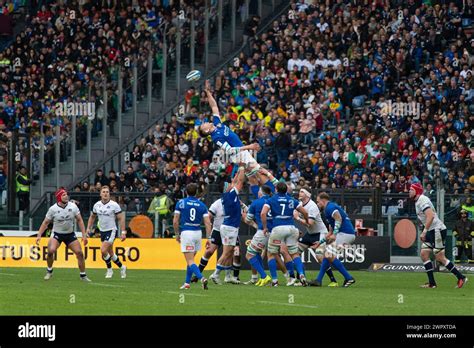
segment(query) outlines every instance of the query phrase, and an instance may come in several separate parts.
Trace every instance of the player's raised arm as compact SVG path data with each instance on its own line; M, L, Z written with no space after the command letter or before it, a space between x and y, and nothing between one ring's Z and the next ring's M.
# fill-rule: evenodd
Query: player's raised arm
M45 218L42 223L38 231L36 242L37 245L39 245L41 238L42 235L48 226L51 222L52 221L46 218Z
M211 107L212 113L213 115L218 116L220 117L219 113L219 109L217 103L212 94L209 80L206 80L205 85L205 90L208 100L209 106Z
M245 177L245 168L241 166L240 166L238 171L234 179L234 188L239 192L241 191L244 183Z

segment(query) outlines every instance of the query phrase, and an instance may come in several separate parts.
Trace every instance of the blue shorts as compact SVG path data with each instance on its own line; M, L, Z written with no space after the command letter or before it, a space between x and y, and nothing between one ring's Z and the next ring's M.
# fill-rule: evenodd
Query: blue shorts
M77 240L76 234L73 232L64 234L62 233L53 232L53 238L57 240L59 243L60 245L63 241L67 246L71 243Z
M111 230L107 231L100 231L101 239L102 243L103 242L113 243L116 237L116 230Z
M213 244L217 245L218 247L222 246L222 240L220 232L216 230L213 230L211 235L210 242ZM240 244L240 240L238 235L237 237L236 246L239 246Z

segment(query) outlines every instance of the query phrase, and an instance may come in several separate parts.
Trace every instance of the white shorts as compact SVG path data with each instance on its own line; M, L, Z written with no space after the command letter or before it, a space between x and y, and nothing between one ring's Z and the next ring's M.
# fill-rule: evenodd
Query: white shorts
M201 238L202 234L200 230L198 231L193 231L190 230L186 231L182 231L180 235L181 241L180 240L181 248L181 252L185 253L186 252L197 252L202 249L201 248Z
M251 245L252 245L254 249L256 249L260 251L267 247L269 237L264 234L263 230L257 230L251 241Z
M326 251L333 255L338 255L338 254L344 247L344 245L349 245L353 243L355 239L355 234L349 234L341 232L337 233L335 242L330 244L326 246Z
M230 156L230 162L235 164L244 163L248 166L249 165L253 165L251 164L257 165L257 161L256 161L248 150L245 150L240 152L235 155Z
M289 254L294 254L298 252L298 246L299 230L295 226L289 225L282 226L278 226L273 228L268 241L268 252L272 254L277 254L280 250L281 244L283 243L287 246Z
M236 246L237 239L238 235L238 228L230 226L225 225L221 225L220 230L221 237L222 241L222 245L227 246Z
M337 235L336 233L336 238L335 242L337 246L343 246L341 245L347 244L348 245L353 243L355 239L355 234L350 234L346 233L340 232Z

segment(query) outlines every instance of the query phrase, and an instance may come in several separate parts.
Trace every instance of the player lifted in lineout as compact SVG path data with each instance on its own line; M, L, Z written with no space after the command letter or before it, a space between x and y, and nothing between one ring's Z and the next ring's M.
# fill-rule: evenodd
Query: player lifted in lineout
M63 241L67 247L73 251L77 258L80 271L80 279L84 281L91 282L87 276L85 270L85 260L81 245L76 236L73 230L75 219L82 233L84 247L88 242L84 224L79 209L75 203L69 201L68 193L65 189L61 188L55 193L57 203L50 207L42 224L41 225L37 235L36 244L39 245L42 235L50 223L53 222L52 234L48 243L47 266L47 272L44 279L48 280L52 278L54 257L56 251Z
M436 288L437 286L434 278L433 269L433 264L429 257L432 251L437 261L441 263L452 273L457 277L457 288L462 288L468 279L463 275L459 271L450 260L445 257L445 243L447 231L446 225L440 220L430 199L423 194L423 186L419 183L415 183L410 186L409 197L415 200L415 205L416 213L424 228L419 238L423 243L421 249L421 256L428 278L429 282L421 286L424 288Z
M199 128L201 136L205 137L210 136L212 141L228 156L230 163L237 164L243 163L245 166L246 176L259 175L259 169L260 167L249 151L259 151L260 147L258 143L254 143L249 145L244 145L237 134L232 131L229 127L222 123L218 106L211 92L210 82L207 80L205 84L205 91L213 114L212 122L205 122ZM262 175L262 183L265 179Z
M107 186L103 186L100 191L101 200L95 203L93 207L92 213L89 218L86 231L89 236L91 235L91 230L94 224L96 217L98 217L98 221L97 226L100 232L101 242L101 249L102 257L106 264L107 269L105 278L113 278L112 260L120 269L121 273L121 278L126 278L126 266L123 265L113 250L113 244L117 234L117 230L116 219L118 219L121 229L120 241L124 241L126 237L125 220L125 215L122 211L118 203L110 199L110 188Z

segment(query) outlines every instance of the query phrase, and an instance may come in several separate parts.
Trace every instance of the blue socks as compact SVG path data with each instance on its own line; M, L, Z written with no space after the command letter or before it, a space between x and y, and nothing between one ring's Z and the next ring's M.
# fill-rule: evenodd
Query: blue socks
M354 278L349 274L344 266L340 260L336 258L332 263L335 268L343 275L346 280L349 280Z
M273 280L277 280L278 279L277 272L277 264L275 259L270 259L272 260L268 260L268 264L271 276Z
M253 256L249 261L252 267L259 273L261 278L263 279L267 277L267 275L264 270L263 266L264 265L260 262L261 258L260 256L260 261L257 256ZM257 255L259 255L258 253Z
M322 283L322 280L327 270L330 266L330 263L325 257L322 262L321 267L319 273L317 277L317 281L320 283Z
M290 276L290 277L294 278L295 277L294 270L294 262L292 261L288 261L290 262L285 263L285 265Z
M294 265L297 271L300 275L305 275L305 272L303 264L300 257L295 257L293 260Z
M202 277L202 275L197 265L195 264L193 264L190 266L189 267L191 274L194 273L198 279L201 279Z
M186 277L185 282L186 284L190 284L191 279L192 275L193 272L191 271L190 266L187 266L186 273Z

